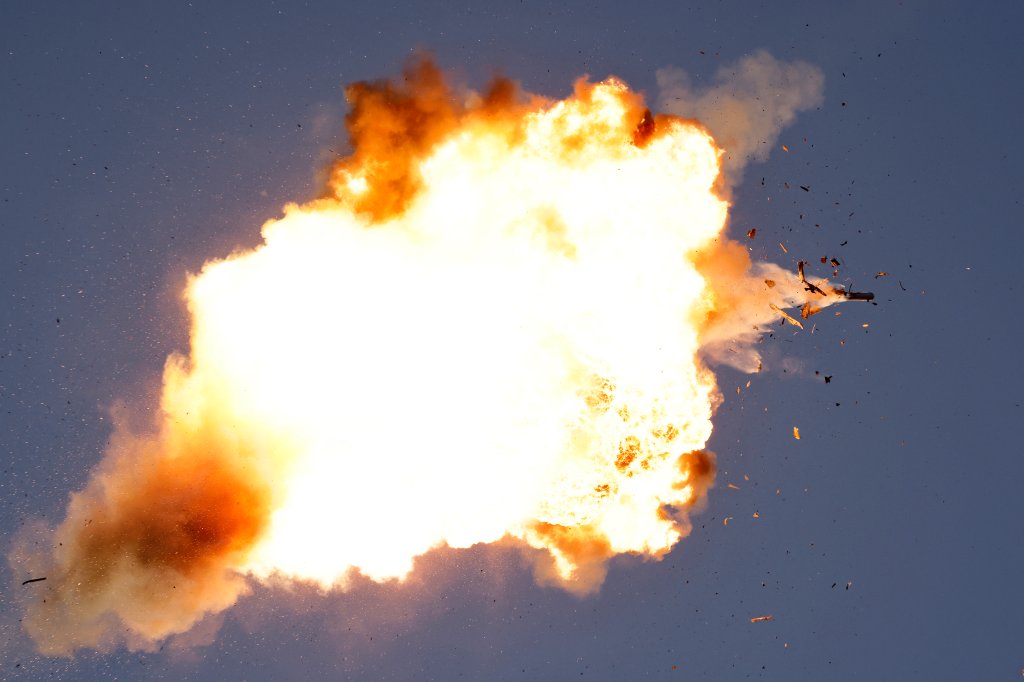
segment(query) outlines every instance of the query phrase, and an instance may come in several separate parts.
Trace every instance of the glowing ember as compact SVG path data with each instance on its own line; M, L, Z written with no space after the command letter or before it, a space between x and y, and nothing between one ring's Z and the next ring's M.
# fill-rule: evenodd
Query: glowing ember
M779 315L800 327L781 307L835 302L839 295L811 293L800 279L773 266L751 267L743 248L723 238L728 205L718 192L720 151L706 129L681 119L649 114L639 96L617 80L577 84L574 96L557 103L523 95L503 80L482 96L456 97L433 66L423 61L411 67L403 84L357 84L349 89L354 154L334 168L328 196L305 205L288 205L282 217L263 226L264 246L205 266L186 290L192 323L191 354L168 359L158 427L145 436L118 431L104 463L85 490L73 496L66 520L56 532L46 602L31 607L25 624L43 652L63 653L108 642L118 620L131 636L151 641L186 630L206 613L228 608L246 588L245 575L306 580L341 588L353 570L379 581L405 577L418 556L438 546L463 547L510 538L545 552L537 577L583 594L601 585L606 558L624 551L659 557L689 531L687 514L713 481L714 461L704 450L718 393L701 357L726 360L751 371L759 362L749 345Z

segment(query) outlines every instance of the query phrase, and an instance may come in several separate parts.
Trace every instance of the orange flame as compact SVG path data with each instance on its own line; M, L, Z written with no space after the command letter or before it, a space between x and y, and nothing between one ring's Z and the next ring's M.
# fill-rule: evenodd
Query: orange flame
M808 300L798 279L774 266L751 267L744 249L723 238L728 206L717 191L720 151L701 125L647 111L641 98L620 81L577 82L574 95L559 102L524 95L503 79L482 96L457 97L431 62L410 65L402 82L358 83L348 89L353 154L332 169L328 194L265 224L260 248L207 264L186 289L192 324L190 355L167 361L159 424L152 435L119 434L87 488L73 496L66 519L56 532L46 600L30 607L25 625L42 651L57 655L107 644L126 628L138 644L188 630L204 614L228 608L247 587L246 578L312 580L326 588L342 587L353 570L379 581L406 577L416 557L440 546L463 547L510 538L546 552L536 577L582 594L600 586L608 557L627 552L659 558L689 531L687 515L713 482L714 458L704 451L719 393L701 355L752 368L757 325L776 319L769 305L795 306Z

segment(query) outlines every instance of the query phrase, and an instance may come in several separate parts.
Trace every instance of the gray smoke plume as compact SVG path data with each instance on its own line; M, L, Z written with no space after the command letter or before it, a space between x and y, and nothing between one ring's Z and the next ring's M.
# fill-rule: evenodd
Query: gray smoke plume
M786 62L778 60L761 49L733 64L720 67L715 75L713 84L707 87L695 87L687 73L681 69L673 67L658 70L656 75L659 90L657 111L698 120L707 127L724 150L723 170L728 186L738 185L747 162L765 160L778 139L780 132L794 121L797 113L820 105L823 101L824 75L819 68L804 62Z

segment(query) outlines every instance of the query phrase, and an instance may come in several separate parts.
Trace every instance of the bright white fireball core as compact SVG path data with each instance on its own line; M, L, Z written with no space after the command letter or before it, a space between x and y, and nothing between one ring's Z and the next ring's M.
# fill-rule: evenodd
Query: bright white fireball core
M191 381L206 384L193 393L223 395L239 423L271 429L292 443L269 533L250 556L249 571L339 583L352 567L375 579L405 576L417 556L442 543L459 548L512 535L543 545L528 529L537 523L596 527L615 551L664 552L680 535L660 507L689 501L677 460L680 454L703 447L710 434L712 380L696 365L697 333L692 318L704 283L687 256L719 235L728 207L713 191L719 151L701 129L677 121L643 148L637 146L618 82L596 85L590 103L570 100L531 115L521 139L482 129L462 131L437 148L420 166L424 187L406 211L383 225L370 226L341 203L288 207L282 219L264 225L265 247L207 266L188 291L195 323ZM623 442L636 445L637 467L617 469ZM569 135L583 135L575 147L564 146Z

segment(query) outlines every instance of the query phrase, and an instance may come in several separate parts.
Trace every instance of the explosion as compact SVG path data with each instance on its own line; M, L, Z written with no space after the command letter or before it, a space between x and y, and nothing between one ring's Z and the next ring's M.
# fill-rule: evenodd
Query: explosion
M577 81L574 94L561 102L528 95L501 78L483 94L456 92L428 60L411 63L401 82L358 83L347 88L352 154L334 166L325 195L264 224L261 247L206 264L184 293L192 320L190 352L167 359L158 422L145 434L119 428L85 490L75 493L45 557L13 557L12 563L46 570L49 580L26 614L25 627L43 653L62 655L124 639L141 646L187 630L205 615L227 609L255 581L300 580L342 590L355 571L379 582L407 577L415 558L435 548L507 541L540 550L536 578L583 595L600 587L608 558L625 552L660 558L689 532L688 514L703 498L714 477L714 457L704 450L719 397L707 358L753 370L759 362L751 344L784 307L842 301L842 294L771 265L752 266L744 248L724 237L728 207L719 165L724 153L702 124L646 110L642 97L619 80Z

